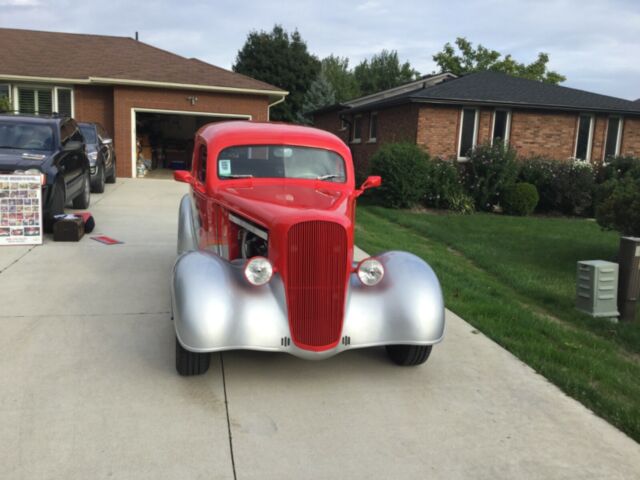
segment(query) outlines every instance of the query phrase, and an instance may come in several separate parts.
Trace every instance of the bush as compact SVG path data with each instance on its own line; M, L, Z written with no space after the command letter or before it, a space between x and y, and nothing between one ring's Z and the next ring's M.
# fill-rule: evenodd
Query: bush
M448 199L448 207L450 211L457 213L466 214L470 214L475 212L475 208L474 199L466 193L460 191L451 194Z
M595 173L590 163L576 161L562 161L537 157L527 159L522 161L519 176L519 181L532 184L537 188L539 196L538 211L548 212L555 211L570 215L586 215L591 213L593 204L595 187Z
M609 195L603 199L596 209L596 217L597 221L603 228L618 231L623 235L640 236L640 177L637 178L629 172L620 180L611 180L607 183L611 188Z
M619 156L617 157L608 158L607 164L601 167L598 173L598 183L604 183L607 181L614 179L621 179L629 172L633 172L633 174L636 178L640 177L640 158L625 156Z
M515 152L510 148L505 148L502 143L497 142L492 146L487 144L481 145L473 149L467 161L459 163L461 172L461 180L468 193L474 200L476 208L490 211L494 205L498 204L500 195L503 189L514 182L517 176L518 169Z
M374 198L385 206L393 208L405 208L420 202L424 196L424 181L427 170L428 155L415 144L407 143L391 143L383 145L370 159L370 174L382 176L382 185L374 191Z
M464 193L456 166L451 162L438 159L436 160L427 162L427 167L425 172L424 187L424 202L426 206L436 208L450 208L452 197L458 199Z
M11 102L10 102L8 97L4 96L0 96L0 113L3 112L8 112L12 111L12 107Z
M530 215L538 204L539 198L538 192L534 184L521 182L522 183L517 183L505 189L503 197L503 206L506 213L523 216Z

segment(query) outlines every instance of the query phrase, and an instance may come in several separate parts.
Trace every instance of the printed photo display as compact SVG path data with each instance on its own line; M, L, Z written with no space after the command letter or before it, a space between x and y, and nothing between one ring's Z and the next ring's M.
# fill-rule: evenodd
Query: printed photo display
M42 244L42 224L41 177L37 175L0 175L0 245Z

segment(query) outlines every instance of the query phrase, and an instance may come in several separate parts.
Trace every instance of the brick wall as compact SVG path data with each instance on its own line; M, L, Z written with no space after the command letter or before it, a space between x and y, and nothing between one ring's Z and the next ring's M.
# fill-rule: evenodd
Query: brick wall
M575 143L578 113L549 112L528 110L512 110L510 143L520 156L544 156L559 159L567 159L573 156Z
M89 122L100 123L107 131L111 135L113 135L114 129L114 114L113 91L113 87L100 87L80 85L74 87L74 115L75 119L81 122Z
M640 157L640 118L624 118L623 123L623 130L621 150L621 154L631 156Z
M436 157L449 158L457 155L458 133L460 118L460 107L455 107L432 105L424 105L419 108L417 140L418 145L428 151L431 156Z
M251 115L253 121L268 121L268 100L267 96L214 93L208 92L114 86L113 91L114 138L117 160L117 175L123 177L130 177L132 173L131 114L132 108L143 108L201 113L237 114ZM192 95L198 97L197 105L191 105L187 98Z

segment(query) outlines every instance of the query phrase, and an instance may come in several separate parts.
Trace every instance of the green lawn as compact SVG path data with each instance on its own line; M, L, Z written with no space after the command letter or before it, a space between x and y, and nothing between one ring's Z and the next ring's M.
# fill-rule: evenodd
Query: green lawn
M635 439L640 442L640 322L629 324L613 324L605 320L595 320L574 310L576 261L593 259L614 260L618 246L618 234L601 231L595 222L581 219L498 216L487 214L463 215L418 213L367 206L358 209L356 243L370 253L393 249L412 251L431 264L441 281L447 306L488 336L509 350L562 389Z

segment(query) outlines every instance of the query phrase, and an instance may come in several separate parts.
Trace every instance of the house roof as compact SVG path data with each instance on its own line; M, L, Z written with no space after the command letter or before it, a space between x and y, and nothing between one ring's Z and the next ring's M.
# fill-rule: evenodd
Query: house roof
M287 92L270 84L209 64L197 59L189 59L127 37L63 33L0 28L0 78L27 81L53 81L65 83L125 84L158 87L236 91L240 93L265 93L275 97L283 97Z
M598 111L615 113L636 114L640 115L640 107L638 103L627 100L566 87L515 77L500 73L487 71L470 74L433 85L407 92L376 102L351 109L352 112L385 107L410 102L497 105L528 108L540 108L558 110Z

